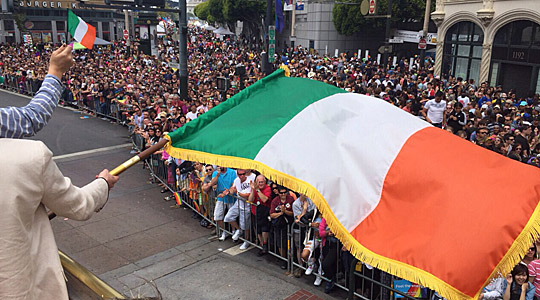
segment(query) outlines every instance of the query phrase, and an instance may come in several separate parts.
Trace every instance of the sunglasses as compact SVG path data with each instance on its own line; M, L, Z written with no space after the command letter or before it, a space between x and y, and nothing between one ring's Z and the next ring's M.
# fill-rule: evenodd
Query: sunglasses
M282 191L284 192L279 192L280 195L286 195L287 193L287 191Z
M212 168L209 168L205 170L209 172L212 171L214 170Z
M246 174L247 173L237 173L238 176L242 176Z

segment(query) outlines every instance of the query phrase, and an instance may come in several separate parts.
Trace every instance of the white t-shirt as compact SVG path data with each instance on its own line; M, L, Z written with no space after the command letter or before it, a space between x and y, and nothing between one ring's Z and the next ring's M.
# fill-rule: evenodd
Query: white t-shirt
M255 173L254 175L253 173L248 176L247 177L245 181L241 182L239 177L235 178L233 184L237 191L237 193L247 194L251 193L251 188L250 183L251 181L255 182Z
M469 97L467 96L462 97L461 95L457 97L457 100L462 103L464 107L468 107L467 106L470 101Z
M193 120L197 118L197 113L194 113L190 111L186 114L186 118L190 120Z
M433 123L442 123L443 119L443 115L446 108L446 101L442 100L441 101L437 103L434 98L431 100L427 101L425 105L424 106L427 110L427 116L431 121Z

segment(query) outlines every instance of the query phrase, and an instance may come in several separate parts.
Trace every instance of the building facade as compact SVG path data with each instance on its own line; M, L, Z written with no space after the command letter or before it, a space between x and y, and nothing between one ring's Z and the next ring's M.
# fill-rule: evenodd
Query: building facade
M187 13L189 14L193 14L194 16L194 9L197 5L206 1L207 0L188 0L186 1L186 5Z
M494 86L500 85L505 89L515 89L519 96L540 92L540 1L536 0L436 0L436 10L430 15L438 28L435 71L436 75L447 74L466 79L473 79L477 82L486 82Z
M325 54L334 55L336 50L339 52L344 52L348 51L355 52L361 47L363 43L360 35L347 36L339 34L335 28L332 19L332 10L335 3L324 3L301 1L296 0L296 10L293 17L292 5L290 10L284 12L284 18L285 24L282 33L276 35L276 40L278 49L282 49L289 46L301 46L308 49L314 49L320 54Z
M66 40L67 32L67 10L71 9L88 23L96 27L96 35L106 40L116 40L122 38L122 32L124 28L124 16L120 11L99 9L83 9L79 8L79 2L75 0L58 0L54 1L32 0L2 0L1 5L2 14L0 14L0 43L19 43L24 42L24 37L21 33L31 38L33 43L58 43ZM16 26L15 17L21 17L23 26L22 30ZM104 1L92 0L85 2L92 4L104 4Z

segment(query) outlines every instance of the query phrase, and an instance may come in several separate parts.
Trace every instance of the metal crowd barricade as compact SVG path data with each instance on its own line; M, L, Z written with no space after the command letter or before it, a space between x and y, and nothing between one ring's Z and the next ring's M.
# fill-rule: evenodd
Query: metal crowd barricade
M399 278L365 264L359 263L357 259L346 252L341 251L341 242L334 249L336 257L335 270L335 286L349 292L349 299L352 299L353 295L360 299L369 300L373 299L386 300L395 299L399 297L412 300L417 299L392 287L392 283ZM157 157L152 156L146 162L154 178L162 183L172 192L177 192L182 199L182 204L191 209L203 218L216 227L216 236L220 235L223 230L232 235L234 231L229 224L225 223L225 228L220 228L213 218L216 197L216 193L213 189L210 193L198 192L194 195L189 183L189 176L184 176L174 185L169 185L167 175L165 162ZM307 268L298 254L304 249L305 233L307 234L307 226L300 223L293 222L286 226L286 239L280 238L272 224L268 240L268 254L273 256L287 263L287 269L290 274L294 273L295 269L300 268L303 274ZM241 241L246 241L253 247L260 249L262 248L257 238L257 214L251 214L250 236L239 237ZM323 282L332 280L319 272L318 268L314 268L312 275L321 277ZM142 144L140 135L134 135L133 142L137 148ZM427 299L431 299L433 291L427 289ZM247 202L243 198L233 195L237 201ZM279 253L279 248L284 249L285 258ZM318 254L323 255L322 242ZM316 260L318 265L324 263L324 256L321 261ZM245 203L245 205L258 205L255 203ZM197 201L197 205L194 205L193 201Z
M88 99L84 99L79 95L75 95L70 91L61 96L65 103L75 106L80 110L85 110L92 113L96 116L106 118L116 122L124 124L127 122L127 118L123 113L123 111L118 103L100 103L92 98ZM4 74L4 83L0 85L0 88L14 92L31 96L34 96L40 88L43 81L41 79L33 78L31 79L27 78L21 83L21 76L17 76L8 74Z

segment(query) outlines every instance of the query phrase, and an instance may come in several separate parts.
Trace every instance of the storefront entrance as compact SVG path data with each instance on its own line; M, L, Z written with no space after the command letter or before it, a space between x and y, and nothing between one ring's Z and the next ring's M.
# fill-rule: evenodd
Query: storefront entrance
M531 21L515 21L501 27L497 33L493 42L490 81L490 85L501 85L506 92L511 89L515 90L517 97L526 97L534 93L538 93L538 74L540 67L540 25Z
M530 66L513 64L503 63L501 70L501 84L504 90L515 89L518 97L524 97L528 95L532 91L531 80L533 76L533 67Z

